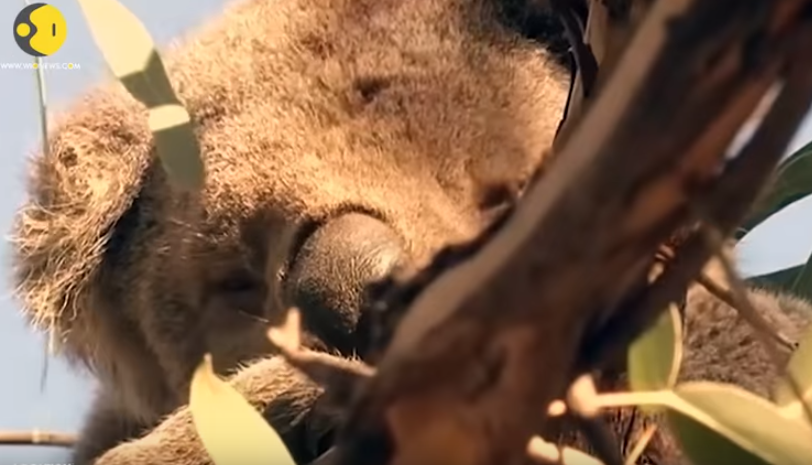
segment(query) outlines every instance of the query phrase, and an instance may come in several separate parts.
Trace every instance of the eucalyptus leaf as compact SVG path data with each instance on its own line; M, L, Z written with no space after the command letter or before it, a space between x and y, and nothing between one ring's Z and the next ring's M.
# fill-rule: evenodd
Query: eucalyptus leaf
M792 294L799 297L812 300L812 256L811 254L805 265L801 269L794 281L791 290Z
M755 276L745 279L750 284L760 287L764 287L780 291L791 291L795 283L803 270L805 265L799 265L766 274Z
M200 158L188 156L193 150L196 154L200 152L198 140L192 128L188 113L180 104L159 106L149 110L148 124L155 140L156 146L165 148L160 159L164 168L170 177L178 181L185 186L195 186L203 179L202 166L194 161Z
M778 167L772 181L768 186L767 190L757 203L739 230L737 236L739 240L768 218L795 202L804 198L812 193L812 143L806 145L784 160Z
M667 310L662 312L656 323L636 339L630 346L628 352L628 373L630 386L633 391L653 391L673 387L676 381L683 353L682 332L681 320L678 306L671 304Z
M707 382L693 382L677 385L667 405L671 410L667 415L671 428L682 446L683 453L697 465L716 465L720 463L786 465L807 465L812 462L812 427L804 422L784 416L776 405L736 386Z
M694 465L710 465L725 464L748 465L772 465L760 457L741 448L721 434L688 416L672 411L667 411L666 418L672 430L676 434L683 454L691 459Z
M162 120L159 131L172 131L158 134L153 130L157 152L172 182L181 187L192 189L199 189L203 184L205 172L199 146L187 111L181 104L173 89L162 61L146 28L129 10L116 0L78 0L94 40L101 51L109 67L131 95L146 106L150 111L151 130L153 120ZM166 107L170 107L174 124L166 125ZM160 116L152 116L157 111Z
M211 357L208 353L195 371L191 384L189 406L196 431L215 465L296 465L278 434L268 424L259 413L244 399L242 395L221 379L213 372Z

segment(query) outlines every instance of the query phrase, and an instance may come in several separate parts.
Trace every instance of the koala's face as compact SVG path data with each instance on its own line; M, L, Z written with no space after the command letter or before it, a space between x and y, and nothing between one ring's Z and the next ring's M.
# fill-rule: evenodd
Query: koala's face
M442 247L474 237L521 187L548 151L565 105L569 76L541 42L526 38L518 24L534 15L519 0L251 0L239 4L185 45L165 54L173 83L196 123L208 172L204 191L196 198L171 189L156 161L143 110L119 89L99 92L74 109L55 133L51 160L39 160L32 205L20 218L20 280L30 313L43 319L55 316L71 350L123 380L127 361L168 376L167 390L182 390L200 356L210 350L221 372L270 349L265 336L268 321L277 321L283 308L300 307L307 330L326 347L351 354L363 288L398 265L419 269Z

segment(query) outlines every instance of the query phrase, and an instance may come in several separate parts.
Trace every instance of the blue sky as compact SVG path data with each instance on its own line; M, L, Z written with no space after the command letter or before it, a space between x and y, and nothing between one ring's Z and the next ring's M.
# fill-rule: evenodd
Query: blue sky
M73 372L60 360L54 358L49 362L46 389L40 390L40 379L44 361L43 337L28 330L19 314L18 305L11 296L8 243L4 240L0 245L0 258L3 280L0 284L0 374L0 430L41 428L74 432L79 426L93 390L92 382ZM2 156L4 167L0 172L0 186L5 186L0 202L0 229L7 237L15 210L23 203L25 192L24 182L27 160L40 143L39 122L34 74L29 70L0 70L0 139L6 149ZM752 233L740 246L740 267L745 274L763 273L797 264L805 260L812 250L812 200L805 200L793 206ZM95 83L107 77L108 73L84 23L77 1L55 0L50 2L65 14L69 30L66 42L52 61L68 61L79 64L81 69L47 71L46 78L50 112L59 111ZM193 26L218 13L228 1L220 0L120 0L143 21L157 43L165 44ZM13 20L24 4L23 0L6 0L0 3L0 25L8 28L0 43L0 62L28 62L30 58L18 49L11 37ZM66 453L59 449L0 446L0 465L30 463L56 463L67 459ZM807 118L789 149L793 150L812 139L812 118Z

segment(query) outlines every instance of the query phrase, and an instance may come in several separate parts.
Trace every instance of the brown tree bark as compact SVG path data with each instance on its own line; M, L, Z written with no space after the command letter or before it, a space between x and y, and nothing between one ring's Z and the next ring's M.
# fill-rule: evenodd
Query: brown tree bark
M525 464L528 440L545 426L548 404L561 397L576 375L615 356L654 319L665 303L676 299L714 251L704 239L703 227L728 235L743 216L766 181L812 101L812 64L807 55L812 46L811 1L672 0L653 3L623 54L596 90L586 111L570 129L552 168L531 188L501 229L472 257L439 276L412 302L372 377L363 388L330 462L342 464L446 465ZM753 138L733 160L725 161L726 149L771 87L780 81L782 88ZM648 285L646 279L658 248L680 230L685 237L681 247L658 279Z

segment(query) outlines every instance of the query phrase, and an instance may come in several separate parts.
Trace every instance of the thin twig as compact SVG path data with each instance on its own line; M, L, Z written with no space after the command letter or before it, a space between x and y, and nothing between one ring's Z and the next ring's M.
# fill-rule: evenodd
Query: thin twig
M602 461L582 451L569 447L563 447L551 442L545 440L539 436L534 436L529 442L527 446L527 452L531 459L540 463L564 465L605 465Z
M794 394L800 402L808 421L812 424L812 409L804 400L804 390L792 374L786 369L786 360L781 356L768 336L772 333L768 330L765 331L757 327L755 333L778 372L784 376ZM722 254L718 254L718 258L730 284L732 294L737 304L736 308L741 308L745 310L744 314L756 315L757 311L746 293L746 286L741 278L736 272L730 260ZM710 247L718 247L723 237L716 228L705 226L702 230Z
M624 465L635 465L658 429L658 424L652 424L645 429L636 443L633 449L626 458Z
M301 317L298 309L292 308L287 311L285 320L281 326L271 328L268 333L269 339L280 351L287 361L317 382L323 381L325 376L338 375L348 376L354 379L364 379L373 376L375 372L374 368L363 364L359 366L348 363L341 363L336 361L343 360L328 354L306 349L301 344Z
M308 465L332 465L335 463L336 455L336 448L330 448L325 452Z
M43 156L46 160L49 156L48 132L47 117L47 98L43 64L41 57L35 57L34 62L36 66L36 70L35 74L37 82L37 90L39 105L40 127L41 131ZM26 0L26 6L31 4L30 0Z
M76 436L72 434L35 430L30 431L22 431L0 432L0 445L29 445L46 446L65 447L72 448L76 441Z
M599 417L599 409L595 408L597 394L594 383L594 379L589 375L583 375L575 380L568 391L567 402L571 416L579 429L593 448L597 457L606 465L623 465L623 458L617 446L618 442L604 420Z
M703 286L711 294L738 312L741 317L757 330L766 335L785 349L791 351L796 348L796 344L785 336L771 327L770 323L757 311L751 314L750 307L741 305L733 292L725 289L706 274L702 273L697 278L697 282Z
M572 53L577 69L577 73L580 78L581 84L582 98L586 99L590 97L596 81L598 72L598 63L589 45L584 42L584 32L582 27L579 23L572 6L569 2L562 0L552 0L551 5L553 9L559 17L564 27L565 35L570 44ZM564 117L566 118L566 108Z
M40 126L42 142L42 153L45 160L49 158L48 128L47 119L47 97L44 73L43 62L41 57L34 57L37 92L39 107ZM48 337L44 347L45 351L43 365L40 377L40 392L44 394L46 387L50 356L53 352L55 345L55 330L48 331ZM25 0L26 5L32 4L31 0Z
M618 447L618 443L617 439L609 427L605 419L597 417L590 418L579 416L574 416L573 419L578 428L592 447L594 451L595 456L601 460L605 465L623 465L623 459Z
M344 411L350 403L358 387L375 373L374 368L362 363L354 362L325 353L306 349L301 346L301 317L297 308L288 309L284 322L280 326L271 328L268 333L269 338L289 364L299 370L316 383L325 388L325 392L320 401L323 407L336 411Z
M609 79L633 32L643 17L651 2L646 0L588 0L588 19L583 27L574 22L563 10L573 11L570 5L560 5L568 2L555 1L551 2L554 11L558 11L573 52L573 58L576 64L572 78L566 106L556 134L555 145L562 147L579 120L593 101L597 90ZM580 37L569 37L573 34L567 29L574 29L577 24Z

